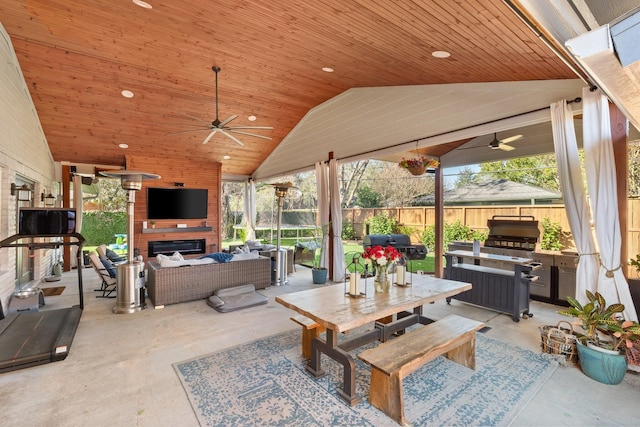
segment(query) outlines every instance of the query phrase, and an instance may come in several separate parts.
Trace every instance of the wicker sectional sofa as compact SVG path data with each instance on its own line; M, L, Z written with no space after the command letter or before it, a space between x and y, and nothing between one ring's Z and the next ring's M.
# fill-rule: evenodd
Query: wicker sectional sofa
M220 263L174 267L162 267L155 261L149 261L148 265L147 292L150 299L155 307L207 298L211 296L218 289L228 288L241 285L252 284L258 289L265 289L271 285L271 259L264 257Z

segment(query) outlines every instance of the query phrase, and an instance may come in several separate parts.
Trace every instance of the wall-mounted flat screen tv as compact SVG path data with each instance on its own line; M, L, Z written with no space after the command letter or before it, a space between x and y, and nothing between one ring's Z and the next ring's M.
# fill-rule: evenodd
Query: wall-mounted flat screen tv
M147 190L147 218L151 220L160 219L206 219L208 211L208 189L174 188L157 188L149 187Z
M38 208L22 207L19 209L18 228L18 234L27 236L48 235L66 235L75 233L76 221L76 210L64 208Z

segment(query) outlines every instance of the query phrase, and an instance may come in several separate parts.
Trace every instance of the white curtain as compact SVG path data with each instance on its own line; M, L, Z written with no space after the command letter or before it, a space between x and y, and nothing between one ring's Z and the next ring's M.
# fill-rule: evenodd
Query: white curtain
M330 207L333 236L333 273L332 275L333 281L343 281L345 277L344 248L341 238L342 222L342 215L340 191L338 177L338 161L332 158L329 163L330 193Z
M244 218L245 224L247 231L246 236L246 240L255 240L256 238L255 228L256 218L256 204L255 185L254 181L250 179L245 183L244 206Z
M74 174L72 178L73 186L73 195L74 207L76 211L76 232L80 234L82 230L83 204L82 176ZM77 267L77 253L79 249L78 246L71 246L71 256L70 265L73 267Z
M329 246L329 235L328 231L330 212L329 185L329 175L328 166L325 162L316 163L316 178L318 202L318 209L317 224L322 230L322 256L320 260L320 267L328 268L329 262L328 250Z
M624 304L625 310L623 314L625 319L637 321L637 316L628 285L622 270L620 253L622 242L619 221L615 161L613 152L608 102L599 90L591 92L588 88L583 88L583 140L585 155L585 166L597 243L600 250L600 264L595 288L604 297L608 304L618 302Z
M551 116L554 144L561 190L569 223L579 256L576 277L576 293L575 298L582 303L586 302L585 290L595 291L598 268L598 260L596 247L592 235L590 224L590 214L586 199L582 178L572 113L565 100L551 104Z

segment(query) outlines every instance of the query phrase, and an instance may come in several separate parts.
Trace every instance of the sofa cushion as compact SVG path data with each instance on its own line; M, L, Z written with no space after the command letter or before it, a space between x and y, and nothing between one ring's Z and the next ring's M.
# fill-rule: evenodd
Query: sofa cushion
M259 257L259 253L257 252L250 252L246 253L241 253L233 254L233 259L232 257L231 261L238 261L245 260L258 259Z

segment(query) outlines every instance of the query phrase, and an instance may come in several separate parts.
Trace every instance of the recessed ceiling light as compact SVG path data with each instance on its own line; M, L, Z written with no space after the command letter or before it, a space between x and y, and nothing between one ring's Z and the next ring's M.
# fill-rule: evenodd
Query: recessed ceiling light
M448 52L444 51L434 51L433 53L432 51L432 56L436 57L437 58L447 58L451 56L452 55Z
M223 156L224 161L225 160L228 160L232 158L228 155L227 155Z
M122 90L124 91L121 91L122 96L126 98L131 98L135 95L134 94L132 91L126 90Z
M328 72L329 73L334 72L334 69L329 67L324 67L323 66L322 71Z
M129 147L128 144L122 143L118 145L120 148L125 149Z
M134 4L135 4L143 8L150 9L152 9L152 5L142 0L132 0Z
M248 120L250 121L254 121L258 118L254 115L252 115L248 117Z

